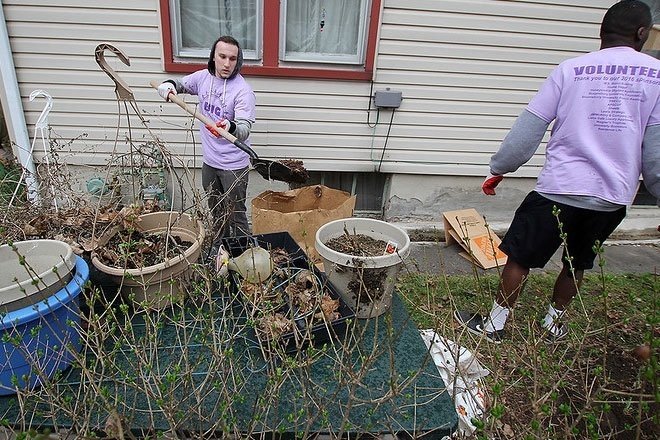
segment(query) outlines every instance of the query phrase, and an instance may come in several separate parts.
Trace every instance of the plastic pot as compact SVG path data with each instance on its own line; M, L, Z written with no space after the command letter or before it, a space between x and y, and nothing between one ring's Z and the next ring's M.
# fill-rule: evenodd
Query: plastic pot
M323 259L325 271L328 279L339 292L344 300L355 312L355 317L363 319L379 316L390 308L395 281L403 262L410 254L410 239L406 232L398 227L383 221L365 218L348 218L333 221L321 226L317 232L315 241L316 249ZM325 245L329 240L343 236L347 230L349 234L364 235L386 243L395 242L398 250L390 254L385 254L385 245L383 249L384 255L374 256L357 256L336 251Z
M96 253L92 253L92 264L100 271L106 274L115 284L119 285L122 296L133 303L136 307L154 310L160 310L185 297L186 286L191 272L190 265L197 262L200 256L202 244L205 236L205 231L201 221L193 219L189 214L169 211L144 214L139 216L137 226L142 233L158 233L169 234L192 244L184 253L156 264L142 268L128 269L108 266L101 262ZM119 230L114 230L99 239L99 246L105 245Z
M16 242L11 246L7 245L0 246L0 308L0 312L7 313L28 306L45 299L54 294L68 283L72 277L76 262L76 257L70 245L64 242L56 240L39 239Z
M79 296L89 277L89 267L81 257L75 257L75 269L72 278L63 288L46 298L31 305L3 314L0 318L0 332L2 336L0 344L0 395L14 395L18 389L32 389L71 365L81 348L79 329L80 327Z

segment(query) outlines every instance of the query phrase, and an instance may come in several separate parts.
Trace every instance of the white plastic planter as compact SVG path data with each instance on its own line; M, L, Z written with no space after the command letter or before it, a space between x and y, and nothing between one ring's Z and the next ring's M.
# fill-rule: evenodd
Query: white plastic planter
M410 239L406 232L398 227L383 221L365 218L348 218L333 221L321 226L317 232L315 241L316 249L323 259L325 272L329 280L340 293L347 304L353 308L356 317L363 319L379 316L390 308L395 281L403 262L410 254ZM397 252L373 257L356 256L335 251L324 244L330 240L344 235L346 230L351 234L365 235L377 240L396 243L398 247Z
M72 278L76 262L76 257L70 245L62 241L54 240L39 239L18 242L8 245L0 245L0 312L7 313L33 304L49 297L66 285Z

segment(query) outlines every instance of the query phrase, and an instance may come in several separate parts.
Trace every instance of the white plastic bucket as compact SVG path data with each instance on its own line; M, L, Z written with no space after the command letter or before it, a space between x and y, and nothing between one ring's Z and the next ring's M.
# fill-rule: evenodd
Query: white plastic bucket
M347 218L333 221L321 226L316 233L315 245L317 251L323 259L325 271L329 280L339 292L344 300L354 311L357 318L363 319L376 317L388 310L391 305L395 281L402 264L410 252L410 239L406 232L398 227L380 220L364 218ZM396 243L397 251L391 254L384 254L380 256L369 257L350 255L333 250L324 243L344 235L346 230L351 235L365 235L377 240Z

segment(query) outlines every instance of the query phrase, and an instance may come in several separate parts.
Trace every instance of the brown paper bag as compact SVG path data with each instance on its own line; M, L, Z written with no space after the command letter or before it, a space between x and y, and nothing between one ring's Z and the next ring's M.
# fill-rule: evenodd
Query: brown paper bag
M642 48L642 51L660 50L660 25L654 24L651 29L647 40Z
M483 216L476 211L476 209L471 208L467 209L444 212L443 215L446 245L450 245L457 242L466 252L460 254L485 269L502 266L506 263L507 257L499 248L501 241L499 237L486 225Z
M315 248L315 236L318 229L323 225L334 220L352 217L355 206L356 198L347 192L334 189L321 185L315 185L282 192L266 191L255 197L252 201L252 228L254 234L258 234L287 231L307 255L315 264L322 261Z

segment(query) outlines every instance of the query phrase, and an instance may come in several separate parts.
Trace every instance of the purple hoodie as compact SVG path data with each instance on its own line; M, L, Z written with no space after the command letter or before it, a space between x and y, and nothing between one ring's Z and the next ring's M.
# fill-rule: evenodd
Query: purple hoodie
M253 90L241 75L237 74L229 79L218 78L210 74L206 68L183 77L181 81L186 93L197 95L199 100L198 111L216 122L223 119L234 120L245 120L253 124L256 118L255 109L256 100ZM204 163L216 169L234 170L247 167L250 163L248 155L223 138L218 139L209 132L200 121L200 132ZM245 140L246 145L250 145L249 141Z

